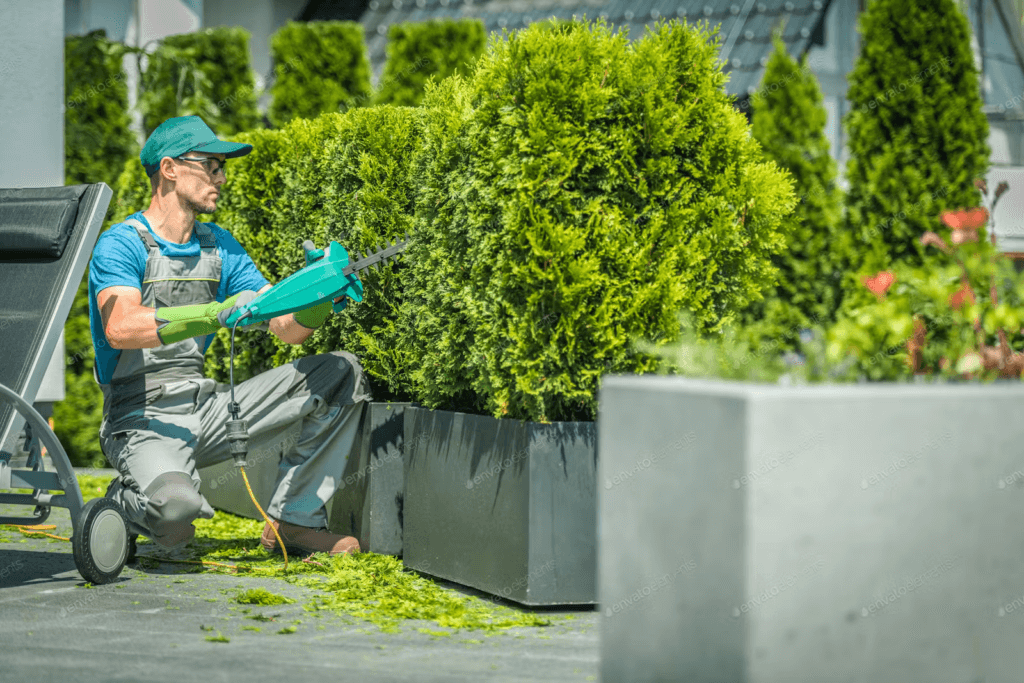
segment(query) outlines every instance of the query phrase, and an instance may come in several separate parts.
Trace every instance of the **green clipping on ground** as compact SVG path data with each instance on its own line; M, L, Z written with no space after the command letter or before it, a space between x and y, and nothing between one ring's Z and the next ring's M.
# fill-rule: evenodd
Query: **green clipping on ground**
M407 620L429 620L442 628L500 632L510 628L548 626L558 620L445 589L430 579L408 570L398 558L370 553L330 556L318 553L307 558L293 558L286 573L279 556L268 554L258 543L264 522L242 518L218 510L212 519L195 520L196 534L187 547L189 560L228 563L235 567L235 576L280 581L283 589L289 583L294 587L284 593L301 590L304 609L315 614L327 611L358 618L377 625L383 632L398 633L400 623ZM257 605L283 604L272 601L292 599L261 588L237 592L233 601ZM103 494L112 477L79 474L78 479L86 499ZM156 568L163 550L142 537L139 544L140 566ZM225 566L207 566L209 571L230 571ZM287 627L276 633L292 633L294 627ZM254 621L268 621L256 614Z

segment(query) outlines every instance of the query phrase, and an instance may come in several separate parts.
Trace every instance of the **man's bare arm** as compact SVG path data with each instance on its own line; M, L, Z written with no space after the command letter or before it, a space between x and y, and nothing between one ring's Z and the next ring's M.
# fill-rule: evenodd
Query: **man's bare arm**
M155 318L155 309L141 306L141 292L133 287L113 286L100 291L97 296L98 304L107 341L113 349L135 349L160 347L162 343L157 333L157 324Z
M269 320L269 330L283 342L290 344L300 344L306 340L315 331L299 324L294 318L293 314L289 313ZM271 288L272 285L268 284L257 293L260 294Z

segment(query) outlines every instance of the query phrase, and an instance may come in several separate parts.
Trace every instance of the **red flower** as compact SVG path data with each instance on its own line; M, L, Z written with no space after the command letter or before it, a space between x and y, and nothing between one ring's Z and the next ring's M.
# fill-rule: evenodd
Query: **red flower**
M873 277L864 277L862 280L865 286L878 297L881 298L895 281L895 277L893 273L888 271L881 271Z
M959 309L967 303L971 304L975 304L975 297L972 289L965 281L959 290L950 296L949 302L950 308Z
M946 212L942 214L942 220L946 225L955 230L959 229L964 230L975 230L985 224L988 218L988 210L982 207L968 210L962 210L951 212Z

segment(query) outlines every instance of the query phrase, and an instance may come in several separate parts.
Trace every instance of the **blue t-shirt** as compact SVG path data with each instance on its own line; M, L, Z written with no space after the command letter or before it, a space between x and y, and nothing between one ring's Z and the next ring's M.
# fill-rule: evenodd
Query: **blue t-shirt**
M126 223L117 223L101 235L93 251L89 267L89 314L98 378L101 383L110 383L121 352L108 344L98 307L97 294L110 286L125 286L138 289L141 293L148 251L135 229ZM230 233L213 223L205 223L214 234L222 264L221 278L216 299L220 302L244 290L258 291L269 283L259 271L245 250ZM186 245L169 242L156 235L145 216L139 211L129 217L138 220L149 229L163 254L172 257L198 256L201 252L198 236L193 232L191 239ZM211 335L203 348L204 354L212 340Z

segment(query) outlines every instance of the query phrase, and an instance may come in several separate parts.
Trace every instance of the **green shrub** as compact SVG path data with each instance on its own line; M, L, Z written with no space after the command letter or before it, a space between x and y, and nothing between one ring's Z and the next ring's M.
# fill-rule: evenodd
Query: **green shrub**
M972 181L985 175L989 162L988 133L971 46L971 32L966 18L953 0L873 0L861 18L862 52L849 78L848 97L853 108L844 123L849 134L850 161L847 168L849 229L873 252L864 271L872 273L900 260L920 266L923 252L917 240L945 209L975 206L980 199Z
M415 106L422 100L425 84L433 76L438 82L457 72L466 75L486 45L486 30L480 19L441 19L424 22L393 24L388 32L387 58L379 87L374 96L374 102Z
M401 345L409 351L416 397L429 407L477 408L497 416L542 420L594 419L599 376L608 372L642 372L655 368L657 360L635 348L641 338L671 339L678 334L677 310L689 310L700 332L717 330L772 283L775 271L769 259L785 245L780 221L795 205L791 184L773 162L767 161L724 89L716 48L705 29L664 22L633 44L600 22L536 25L491 43L467 83L455 76L429 91L423 103L428 111L423 160L416 168L420 192Z
M106 39L103 29L84 35L65 38L65 184L74 184L102 182L114 187L117 176L125 161L137 152L137 144L129 127L128 94L122 60L125 50L124 46Z
M198 115L222 137L255 128L262 122L257 109L257 95L248 52L249 33L240 27L217 27L194 33L172 35L163 39L155 51L148 56L148 63L141 76L139 106L143 114L143 125L147 137L160 123L169 118L187 115Z
M271 53L275 71L274 81L271 89L272 101L267 115L274 126L281 127L296 117L314 118L324 112L341 112L364 103L371 94L369 62L367 56L362 25L355 22L332 21L304 23L290 22L275 33L271 40Z
M852 259L852 240L841 224L841 193L836 182L836 168L825 133L826 115L818 82L804 62L798 65L788 54L780 38L776 34L774 52L767 64L761 87L751 99L753 113L752 132L768 156L792 174L799 203L787 222L791 224L785 249L772 259L779 270L779 283L747 312L747 336L776 341L783 348L797 348L799 331L816 325L823 326L834 320L842 295L842 278Z

